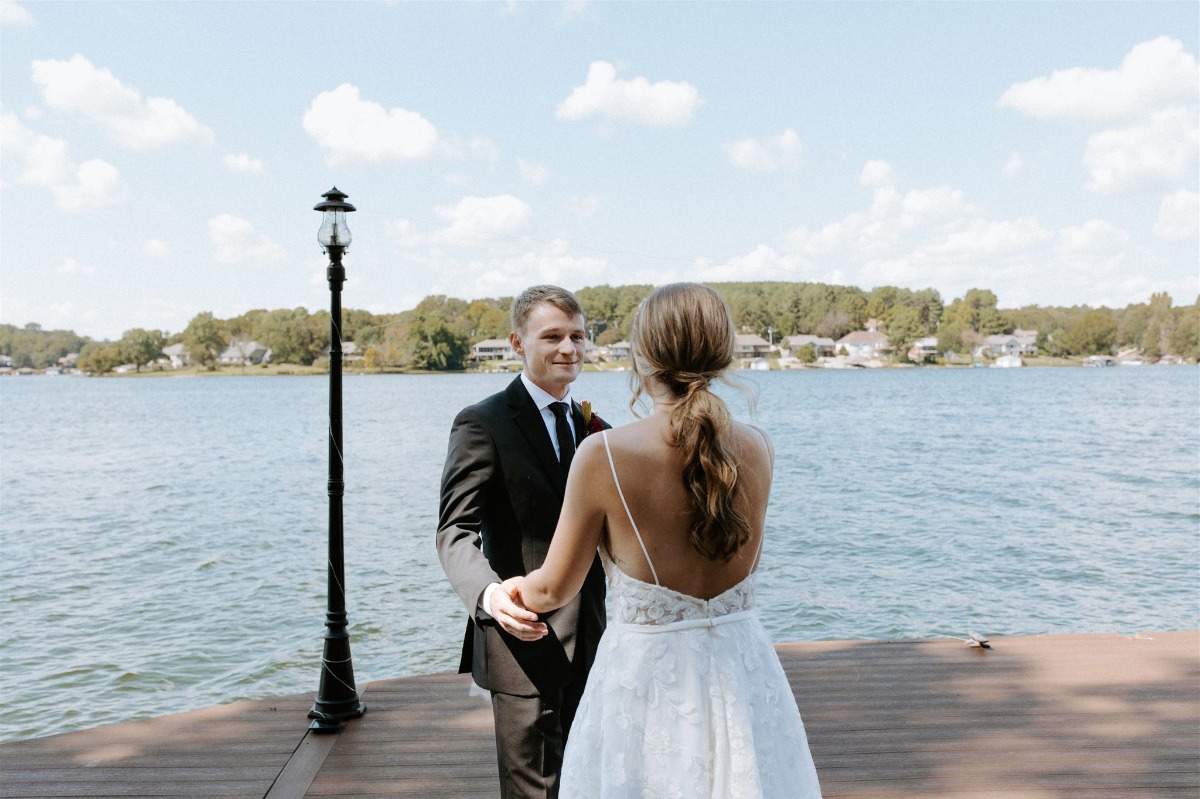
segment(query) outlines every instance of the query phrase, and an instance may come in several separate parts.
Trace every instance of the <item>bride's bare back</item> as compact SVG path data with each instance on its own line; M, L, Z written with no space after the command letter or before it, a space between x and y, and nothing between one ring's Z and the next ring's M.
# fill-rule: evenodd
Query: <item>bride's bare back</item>
M736 505L749 523L750 538L728 562L714 561L696 551L688 539L693 509L682 478L683 451L670 444L666 413L658 413L607 433L619 484L661 584L673 590L703 599L715 597L742 581L754 567L761 542L770 486L772 454L764 434L748 425L733 423L729 444L738 467L739 488ZM604 493L605 529L603 543L613 560L628 575L652 584L655 580L623 507L601 445L604 475L597 475L589 468L591 490Z

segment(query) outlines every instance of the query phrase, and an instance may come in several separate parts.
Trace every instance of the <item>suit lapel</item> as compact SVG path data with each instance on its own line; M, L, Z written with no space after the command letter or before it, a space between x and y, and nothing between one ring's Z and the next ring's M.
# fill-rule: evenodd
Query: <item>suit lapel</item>
M565 479L544 421L541 414L519 377L509 387L509 401L513 411L514 422L525 438L539 463L560 495L565 493Z
M578 449L587 433L584 422L581 405L577 401L573 401L572 406L572 417L574 426L576 447Z

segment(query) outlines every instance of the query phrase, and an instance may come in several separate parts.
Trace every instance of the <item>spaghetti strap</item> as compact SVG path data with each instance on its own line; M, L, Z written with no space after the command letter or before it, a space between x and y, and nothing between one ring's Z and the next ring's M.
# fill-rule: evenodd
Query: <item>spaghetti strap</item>
M625 498L618 479L607 436L607 429L602 434L611 471L618 493L636 537L654 579L656 586L661 586L655 569Z
M765 547L765 527L762 535L761 535L756 554L751 567L750 574L754 574L758 569L763 551ZM756 426L752 425L746 425L757 432L767 446L772 469L774 465L774 450L765 432Z

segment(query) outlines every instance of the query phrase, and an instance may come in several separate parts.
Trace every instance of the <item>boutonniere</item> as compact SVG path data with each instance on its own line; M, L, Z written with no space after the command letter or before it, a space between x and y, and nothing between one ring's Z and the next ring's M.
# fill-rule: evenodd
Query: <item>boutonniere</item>
M604 423L599 416L593 413L590 401L583 401L580 403L584 422L585 436L597 432L604 430Z

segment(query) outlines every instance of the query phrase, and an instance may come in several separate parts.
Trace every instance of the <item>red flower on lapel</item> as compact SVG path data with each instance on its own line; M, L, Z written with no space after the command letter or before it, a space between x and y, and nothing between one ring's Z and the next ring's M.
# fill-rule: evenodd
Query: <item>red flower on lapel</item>
M603 420L597 415L592 412L592 407L590 401L583 401L580 403L584 422L585 436L605 429Z

